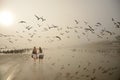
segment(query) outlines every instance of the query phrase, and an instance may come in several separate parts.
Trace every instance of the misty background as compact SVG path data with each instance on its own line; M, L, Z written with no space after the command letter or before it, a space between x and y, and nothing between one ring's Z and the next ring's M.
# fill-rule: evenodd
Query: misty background
M116 23L120 21L120 15L119 17L120 11L120 0L0 0L0 11L4 10L8 10L9 11L13 14L14 18L14 24L13 24L8 27L4 27L4 25L0 25L0 48L23 48L37 46L49 47L72 46L86 44L95 42L106 41L112 41L116 40L115 36L119 36L120 32L120 28L116 28L114 22L116 22ZM102 30L106 30L110 31L113 35L106 33L100 38L99 36ZM94 30L94 34L90 31L85 31L89 24ZM45 21L37 20L36 16L41 17L46 20ZM32 27L29 31L27 28L27 26ZM57 26L57 28L51 28L51 29L48 27L54 27L52 26ZM20 21L25 21L25 23L20 23ZM111 21L113 17L114 21ZM101 25L100 25L96 23L101 23ZM58 36L60 37L55 37Z

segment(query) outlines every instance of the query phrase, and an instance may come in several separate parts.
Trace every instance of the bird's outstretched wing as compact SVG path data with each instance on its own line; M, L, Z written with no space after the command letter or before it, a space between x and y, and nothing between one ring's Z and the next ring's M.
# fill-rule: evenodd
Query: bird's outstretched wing
M74 20L76 24L80 23L76 20Z
M18 23L26 23L26 21L21 21Z
M37 19L38 20L41 18L36 15L34 15Z

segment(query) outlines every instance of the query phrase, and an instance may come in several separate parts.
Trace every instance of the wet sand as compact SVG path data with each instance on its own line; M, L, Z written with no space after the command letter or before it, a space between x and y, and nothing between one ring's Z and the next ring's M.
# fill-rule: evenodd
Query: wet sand
M43 61L41 61L37 60L36 64L31 57L30 54L23 54L15 55L17 54L7 55L0 55L0 80L120 80L120 76L119 78L120 72L120 63L119 65L120 58L120 54L113 50L109 50L107 49L103 51L98 50L94 49L82 48L64 48L66 49L61 48L57 49L48 49L44 51L45 56Z

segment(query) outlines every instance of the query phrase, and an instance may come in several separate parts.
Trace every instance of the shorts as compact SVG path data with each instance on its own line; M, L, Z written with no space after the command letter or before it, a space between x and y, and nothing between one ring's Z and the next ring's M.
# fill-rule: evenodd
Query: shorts
M44 55L40 53L39 55L38 53L38 58L41 59L45 58L44 57Z
M37 55L36 54L32 54L32 58L37 58Z

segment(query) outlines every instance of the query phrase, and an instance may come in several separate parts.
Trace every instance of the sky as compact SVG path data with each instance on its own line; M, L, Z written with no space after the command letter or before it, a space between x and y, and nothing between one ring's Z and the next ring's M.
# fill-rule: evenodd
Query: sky
M5 26L0 24L0 33L8 35L15 35L15 38L2 38L0 36L0 41L1 47L7 46L9 47L13 46L16 47L20 47L39 46L39 45L46 46L56 45L62 46L66 44L69 45L73 45L82 43L86 43L88 42L86 38L86 36L79 35L80 34L79 31L81 32L84 30L80 30L76 33L83 39L77 39L75 36L77 35L72 30L69 34L71 38L70 39L64 38L67 37L69 36L66 34L65 33L65 37L63 37L62 41L60 41L56 39L53 40L55 40L52 44L51 42L50 44L51 40L46 39L49 35L52 40L54 36L59 35L59 32L55 30L52 30L44 32L43 30L37 27L36 29L37 24L43 25L41 26L44 27L55 25L62 27L64 29L60 32L67 30L66 29L67 26L71 27L80 26L86 26L84 23L84 21L88 22L88 24L92 26L96 24L97 22L101 22L103 26L96 30L96 33L100 33L99 32L102 28L106 28L106 29L117 33L115 34L119 34L120 33L120 29L116 29L112 26L114 26L111 20L112 20L113 17L116 21L120 21L120 15L119 17L120 11L120 0L0 0L0 12L5 11L5 10L11 12L14 18L13 24L6 27ZM95 39L95 35L89 34L90 35L86 35L91 39L91 42L98 41L100 40L96 38ZM45 22L41 22L36 19L35 15L39 16L39 17L43 16L46 20ZM35 33L36 37L34 37L31 39L29 35L27 34L33 34L35 29L36 30L38 31ZM34 28L33 29L29 31L25 30L26 25L27 26L31 26ZM28 22L25 24L21 24L18 22L22 20ZM11 43L8 41L6 40L10 40L11 39L11 41L16 40L16 42L15 43ZM73 20L77 20L79 23L80 24L75 24L75 21ZM22 39L18 36L23 36L23 38ZM38 39L38 37L39 36L42 38ZM32 40L33 41L28 41L28 39ZM113 38L112 36L110 39ZM15 33L18 32L20 33ZM104 40L106 39L101 39ZM52 35L52 39L51 37Z

